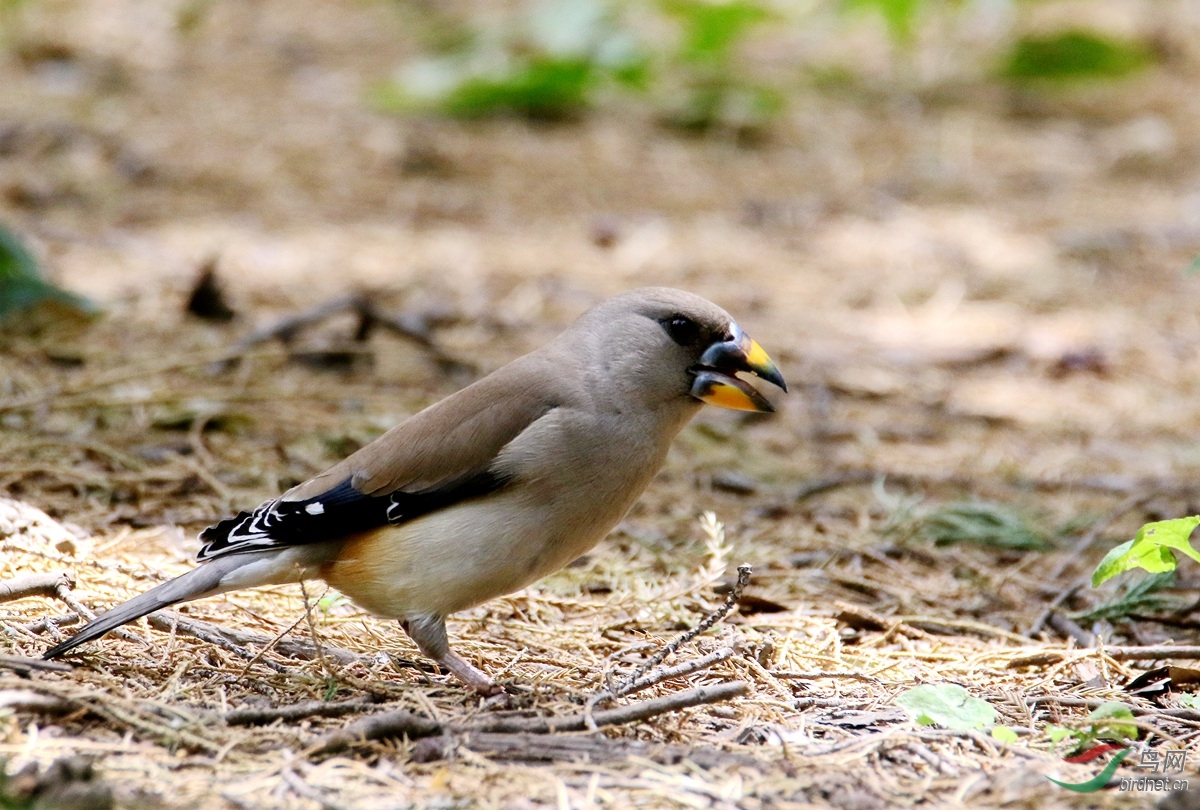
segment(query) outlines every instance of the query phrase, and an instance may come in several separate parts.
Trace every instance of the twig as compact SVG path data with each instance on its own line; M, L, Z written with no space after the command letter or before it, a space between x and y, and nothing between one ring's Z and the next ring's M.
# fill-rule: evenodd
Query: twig
M928 748L924 743L916 741L909 741L905 747L915 755L929 764L937 771L947 776L955 777L959 775L959 770Z
M395 333L415 343L428 351L438 365L444 370L452 373L475 374L479 371L475 365L467 361L460 360L446 353L431 336L423 319L418 316L404 315L394 316L381 312L368 302L368 311L373 321Z
M1067 708L1083 708L1094 709L1111 702L1101 699L1068 697L1064 696L1044 695L1025 698L1026 704L1031 706L1046 703L1050 703ZM1183 721L1200 722L1200 710L1180 708L1173 709L1147 708L1130 704L1126 704L1134 716L1159 716Z
M1155 660L1170 659L1193 660L1200 659L1200 646L1186 646L1155 645L1145 646L1105 647L1103 653L1116 661L1141 660Z
M294 630L303 619L303 615L295 620L292 624L285 628L267 641L267 643L260 645L258 651L253 658L249 659L234 680L239 682L250 670L253 666L280 642L283 638Z
M1048 618L1047 624L1064 637L1071 638L1082 648L1092 648L1096 646L1096 636L1082 627L1077 623L1059 612L1052 612Z
M202 623L193 622L176 613L163 611L147 615L147 623L156 629L168 632L174 631L197 638L234 654L244 659L251 660L255 659L257 654L229 640L219 632L213 632L213 626L204 627ZM263 660L262 663L278 673L286 673L288 668L271 660Z
M251 725L265 725L278 721L293 722L311 717L337 717L366 710L379 704L374 700L358 700L331 702L314 700L296 704L258 708L248 708L232 710L222 716L228 725L242 726Z
M810 673L790 671L769 671L770 676L783 680L813 680L831 678L857 680L876 684L881 683L877 678L861 673L847 671L843 672L818 672Z
M1005 667L1012 669L1030 666L1045 666L1058 663L1069 656L1078 657L1098 654L1102 654L1115 661L1176 659L1183 660L1200 660L1200 646L1186 646L1156 645L1154 646L1136 646L1093 648L1070 650L1047 650L1011 659Z
M1048 621L1051 615L1057 611L1066 601L1070 599L1083 587L1083 583L1077 583L1061 590L1049 604L1039 614L1035 620L1025 632L1025 636L1032 638L1036 636Z
M363 718L322 737L308 752L313 755L320 755L338 753L357 743L386 738L405 738L414 739L441 734L448 729L445 724L415 714L405 710L395 710Z
M736 765L762 769L764 762L750 755L734 753L713 747L696 748L684 745L656 743L621 739L611 739L602 735L503 734L487 732L474 732L461 741L466 748L500 759L528 761L585 761L592 764L633 759L671 765L689 761L705 771ZM425 738L414 749L414 759L425 762L443 758L446 753L445 738Z
M96 613L84 605L76 598L71 590L71 584L66 577L60 577L56 582L53 596L63 602L82 619L92 622L96 617ZM138 643L145 643L144 639L134 632L124 627L118 627L111 632L119 638Z
M1151 623L1158 623L1170 627L1174 627L1192 629L1200 628L1200 620L1181 618L1177 616L1167 615L1155 615L1132 612L1126 614L1126 618L1132 621L1137 621ZM1195 609L1189 606L1188 613Z
M960 630L1008 640L1020 644L1028 643L1026 638L1003 629L979 622L963 620L943 619L934 617L908 616L903 615L892 617L893 621L900 622L908 627L923 631L934 632L941 630Z
M737 580L723 604L694 627L677 637L666 645L646 662L630 677L617 686L612 695L619 697L630 693L643 676L682 646L724 619L737 603L750 580L753 570L751 566L744 564L738 567Z
M406 736L410 738L424 737L442 733L468 733L483 732L513 734L527 733L541 734L584 730L588 725L589 715L582 713L560 717L497 717L470 724L442 723L401 710L376 715L354 722L345 728L321 738L309 753L316 755L336 753L358 742L389 737ZM746 682L736 681L692 689L678 693L592 713L590 718L598 726L614 725L638 722L666 713L700 705L726 701L746 694L751 690Z
M287 316L268 325L255 330L235 344L231 359L257 345L277 339L286 344L292 341L301 330L341 312L357 310L362 297L360 293L329 300L307 310Z
M0 581L0 603L36 596L47 597L57 597L59 586L73 587L75 583L73 576L66 571L55 573L40 573L18 576L8 580Z
M1009 754L1032 760L1043 760L1044 755L1020 745L1011 745L1000 743L989 736L977 730L925 729L903 732L919 739L938 742L943 742L947 739L969 739L982 751L989 756L994 757L997 752L997 747Z
M367 293L356 293L331 300L258 329L238 342L229 357L224 359L222 368L227 367L254 346L276 339L287 345L304 329L341 312L353 312L359 319L354 340L364 340L375 325L381 326L427 350L439 365L448 370L474 372L474 367L447 354L430 335L428 326L422 317L410 315L393 316L379 310Z
M813 698L803 697L797 699L793 705L796 710L803 710L813 708L848 708L861 706L862 704L856 701L852 703L847 699L839 698Z
M204 634L218 635L236 644L268 645L272 640L269 636L239 629L223 627L211 623L184 617L180 614L163 610L150 615L152 623L160 619L169 623L157 626L161 629L170 630L170 622L178 622L177 631L203 639L209 638ZM315 660L316 652L308 641L296 640L282 640L274 645L274 649L287 656L304 660ZM371 661L370 657L326 644L323 648L324 653L341 664L357 663Z
M856 470L810 481L800 487L794 495L795 502L801 502L817 495L849 485L871 483L884 474L868 470Z
M908 625L903 619L896 617L887 617L875 612L864 606L838 602L835 606L838 610L834 615L835 619L846 624L855 629L863 630L886 631L885 639L889 639L894 635L898 634L913 639L921 639L928 638L928 634L924 630Z
M1142 497L1139 493L1151 492L1160 493L1190 492L1196 489L1196 482L1162 479L1138 479L1117 475L1097 475L1072 478L1007 477L989 480L990 484L1000 484L1010 489L1052 492L1075 489L1118 495ZM912 487L944 486L970 490L978 487L981 482L977 479L957 474L907 472L881 469L846 469L797 489L796 499L800 500L825 491L844 486L870 484L880 479L899 486Z
M1103 728L1123 725L1132 726L1146 732L1154 734L1181 749L1187 746L1178 738L1165 732L1153 724L1142 720L1123 717L1119 718L1105 717L1107 718L1089 718L1086 722L1086 727L1094 728L1099 727ZM1084 721L1063 721L1066 725L1083 726Z
M58 599L67 604L69 608L84 619L91 621L96 618L95 612L81 603L74 595L71 591L71 584L67 581L61 578L54 583L53 595Z
M321 641L312 617L311 606L308 596L306 582L302 579L299 583L304 604L304 614L318 662L327 676L332 677L333 671L325 655Z
M690 689L682 692L595 712L591 715L597 726L618 725L642 721L666 713L698 705L726 701L746 694L751 690L748 683L735 681ZM480 723L474 730L509 733L549 733L584 730L586 726L585 713L561 717L539 718L494 718Z
M0 655L0 667L14 671L21 677L29 677L33 671L45 671L68 672L73 671L73 667L62 662L54 661L48 661L38 658L29 658L18 656Z
M618 696L624 696L635 693L662 682L668 680L689 675L712 666L717 663L731 657L736 651L731 647L722 647L702 657L686 661L674 666L661 669L650 673L646 676L628 684Z
M1006 669L1019 669L1027 667L1043 667L1058 664L1070 653L1066 651L1047 651L1034 653L1021 656L1009 660L1006 665Z
M74 613L56 617L44 617L24 625L20 625L20 629L28 633L35 634L39 634L47 632L51 624L56 628L74 625L84 620L79 616Z
M77 708L73 702L56 696L44 694L33 690L3 689L0 693L0 709L8 709L46 714L65 714Z

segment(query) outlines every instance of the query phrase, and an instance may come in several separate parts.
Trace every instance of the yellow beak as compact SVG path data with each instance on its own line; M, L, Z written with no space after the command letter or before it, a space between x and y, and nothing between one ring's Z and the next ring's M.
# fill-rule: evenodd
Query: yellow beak
M730 409L760 412L772 412L775 407L752 386L735 375L739 372L748 372L777 386L786 392L787 386L778 368L760 345L734 324L730 340L712 344L702 355L698 364L692 369L695 379L690 392L692 396L706 403Z

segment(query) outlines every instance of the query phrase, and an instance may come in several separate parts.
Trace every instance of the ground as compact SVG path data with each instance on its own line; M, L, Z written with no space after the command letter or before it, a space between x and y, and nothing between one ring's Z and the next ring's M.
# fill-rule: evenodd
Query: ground
M321 638L325 657L214 642L142 625L84 649L71 672L2 678L1 690L36 690L55 707L0 712L0 755L16 768L86 753L121 807L695 806L736 807L1019 806L1136 807L1158 800L1153 792L1069 793L1044 779L1085 782L1097 766L1064 764L1045 733L1046 724L1083 725L1089 700L1116 699L1142 708L1147 744L1194 747L1199 716L1166 714L1122 688L1166 654L1122 655L1124 647L1195 644L1194 621L1070 620L1113 596L1086 586L1097 559L1147 520L1197 513L1200 333L1189 266L1200 249L1200 24L1189 2L1053 2L1020 9L1022 26L1050 26L1082 18L1154 41L1159 63L1137 77L1070 88L1013 88L989 77L978 26L945 22L911 50L897 52L873 25L826 20L764 36L749 61L790 90L788 111L763 137L683 136L659 126L647 105L617 100L566 124L385 115L364 102L370 88L418 51L425 5L358 2L155 3L131 0L78 4L35 0L3 10L0 97L0 219L27 238L54 279L104 305L98 321L5 333L0 361L0 493L50 516L0 535L0 579L68 570L84 607L109 606L193 565L197 529L314 474L409 414L548 339L591 303L632 286L665 283L717 300L775 357L792 387L769 419L708 410L680 437L664 470L615 533L570 569L451 621L457 649L510 686L510 707L482 702L424 663L399 630L312 586L240 593L189 605L185 617L272 637ZM231 710L370 698L447 723L480 722L497 713L577 715L591 696L719 606L741 562L755 570L736 612L668 657L667 666L720 652L713 666L645 690L651 696L741 680L748 695L607 729L589 756L535 755L467 734L437 749L391 738L317 756L309 747L356 714L251 727L226 723ZM933 543L918 530L936 508L964 501L1000 505L1023 516L1054 544L1043 552ZM240 342L258 328L361 290L382 310L419 322L437 350L382 330L351 344L349 315L318 325L289 344ZM894 700L916 684L948 682L992 703L1018 742L912 724ZM67 615L59 598L0 602L0 653L35 657L59 631L38 620ZM204 264L212 263L238 318L218 324L186 315L185 302Z

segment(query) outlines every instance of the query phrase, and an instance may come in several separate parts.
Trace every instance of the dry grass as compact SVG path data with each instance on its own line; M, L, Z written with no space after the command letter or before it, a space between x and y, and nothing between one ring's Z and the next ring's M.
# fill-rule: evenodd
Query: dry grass
M731 645L737 653L696 675L654 686L647 694L664 695L692 686L737 680L751 684L752 694L729 705L700 707L607 732L615 761L507 765L511 750L495 761L462 746L442 751L450 759L417 765L409 759L414 744L395 740L362 744L348 754L311 759L303 752L349 718L317 719L259 727L225 725L221 718L234 707L266 707L370 697L438 721L475 722L495 713L441 675L430 673L401 634L343 605L311 611L322 644L360 654L364 661L348 665L317 659L307 661L268 651L255 661L182 634L145 631L149 643L105 639L68 675L40 675L32 682L5 677L0 689L30 690L67 700L64 716L19 713L3 749L13 757L43 761L78 751L103 757L103 772L128 806L302 806L314 796L340 807L466 802L491 806L596 801L672 806L899 803L937 796L978 806L1044 802L1046 789L1039 773L1087 771L1060 764L1034 729L1029 697L1129 697L1110 687L1084 687L1080 674L1100 674L1107 683L1121 683L1130 672L1103 652L1028 641L986 623L959 621L932 622L937 632L914 627L932 616L889 621L887 630L850 635L829 609L743 616L681 648L668 664ZM592 598L578 591L600 572L585 567L554 578L551 586L500 599L459 618L451 629L463 654L509 683L519 715L577 715L587 700L672 638L672 628L694 623L720 600L706 596L727 568L729 548L711 541L700 568L648 581L643 571L604 572L612 593ZM4 579L19 571L73 569L84 583L79 590L88 602L113 603L185 569L159 529L128 531L91 550L87 562L53 551L35 530L6 538ZM894 709L893 697L914 682L960 682L998 707L1005 724L1030 732L1017 745L1004 746L983 734L916 728ZM192 604L186 617L270 636L307 635L300 588L265 589ZM6 605L3 617L13 652L35 655L43 642L21 625L63 612L55 600L31 599ZM626 760L617 742L630 739L673 746L669 759L657 762L654 745ZM1082 714L1049 706L1036 709L1038 724ZM1187 733L1196 723L1157 719L1153 725L1167 733ZM1042 654L1048 663L1013 669L1012 662ZM705 767L673 762L680 749Z

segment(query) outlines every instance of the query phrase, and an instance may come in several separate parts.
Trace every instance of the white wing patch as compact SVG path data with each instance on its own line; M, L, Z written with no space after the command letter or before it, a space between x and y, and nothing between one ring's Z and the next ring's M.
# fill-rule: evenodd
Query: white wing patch
M202 561L211 558L230 548L236 548L238 552L270 548L279 544L271 537L272 530L278 523L281 517L274 511L281 499L275 499L262 504L250 514L243 513L239 517L224 521L213 529L228 527L226 533L207 542L197 555L197 560ZM200 536L204 539L209 530Z
M250 512L242 512L202 531L200 539L204 543L196 558L203 561L226 555L334 540L391 523L402 523L424 514L451 506L464 500L484 496L504 486L509 479L505 476L485 470L418 492L395 491L386 496L368 496L354 489L350 479L313 499L305 501L289 501L279 498L265 502Z

